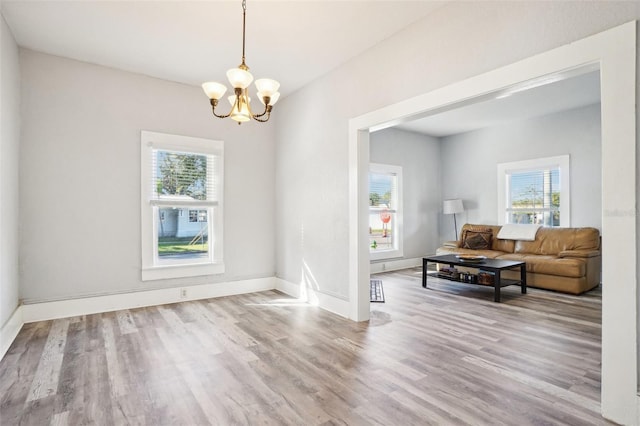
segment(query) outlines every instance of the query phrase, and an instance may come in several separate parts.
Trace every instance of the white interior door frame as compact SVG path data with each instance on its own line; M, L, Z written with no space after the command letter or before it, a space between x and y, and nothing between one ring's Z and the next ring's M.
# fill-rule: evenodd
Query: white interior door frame
M532 79L586 67L599 67L601 80L602 142L602 242L603 264L602 349L602 386L601 399L603 416L620 424L638 424L637 326L638 285L636 187L636 23L634 21L501 68L476 76L354 118L349 121L349 226L349 294L350 318L357 321L369 320L369 273L367 179L369 156L369 131L389 127L439 109L462 103L469 103L480 97Z

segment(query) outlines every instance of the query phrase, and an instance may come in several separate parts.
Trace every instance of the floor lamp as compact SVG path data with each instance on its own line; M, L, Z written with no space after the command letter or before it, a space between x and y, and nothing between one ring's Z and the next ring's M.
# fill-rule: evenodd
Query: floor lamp
M452 199L448 200L444 200L443 205L443 214L453 214L454 219L455 239L458 239L457 229L456 214L464 211L463 203L461 199Z

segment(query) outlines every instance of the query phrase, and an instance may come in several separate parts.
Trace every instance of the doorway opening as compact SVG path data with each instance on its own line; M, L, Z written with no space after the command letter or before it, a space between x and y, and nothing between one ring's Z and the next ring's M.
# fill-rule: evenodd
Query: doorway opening
M350 225L350 293L350 318L360 321L369 319L369 260L367 215L368 211L367 182L370 132L475 101L485 96L495 96L496 92L515 88L563 73L594 67L601 71L602 115L602 228L603 275L602 384L601 402L603 416L619 423L631 423L637 421L637 385L638 381L637 334L637 296L636 139L635 81L636 77L636 23L632 22L502 68L433 91L350 120L349 127Z

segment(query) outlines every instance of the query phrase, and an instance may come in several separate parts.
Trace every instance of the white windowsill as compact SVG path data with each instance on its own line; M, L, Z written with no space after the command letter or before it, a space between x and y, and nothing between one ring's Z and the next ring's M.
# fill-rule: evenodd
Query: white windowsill
M370 251L370 260L374 261L377 260L385 260L397 258L403 258L403 251L400 249L389 249L391 250Z
M186 277L221 274L225 272L225 268L224 263L221 262L217 263L213 263L186 265L165 265L142 269L142 281L146 281Z

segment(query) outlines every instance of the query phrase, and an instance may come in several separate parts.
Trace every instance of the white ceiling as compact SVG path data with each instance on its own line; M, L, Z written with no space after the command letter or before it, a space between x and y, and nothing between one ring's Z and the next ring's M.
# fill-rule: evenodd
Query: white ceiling
M2 0L1 10L19 45L34 50L174 81L195 85L212 79L227 85L226 71L240 64L242 49L242 4L241 0L225 1L92 1L84 0L64 1ZM443 3L426 1L301 1L247 0L246 62L255 78L267 77L280 81L283 97L307 84L423 17Z
M203 81L215 80L227 84L225 71L241 63L242 43L242 9L240 0L182 1L148 0L144 1L34 0L1 1L1 10L19 45L29 49L193 85L200 85ZM247 28L246 61L255 78L268 77L280 81L283 98L435 10L445 3L432 1L368 0L288 0L247 0ZM398 126L404 129L440 137L600 102L599 74L595 72L516 93L506 98L476 103Z
M600 78L599 71L594 71L583 74L565 78L565 76L551 76L545 80L529 85L543 84L539 86L528 88L526 83L520 87L496 93L487 100L470 104L396 126L398 128L438 137L447 136L479 129L508 123L517 120L522 120L594 104L600 102ZM554 81L557 77L561 80Z

